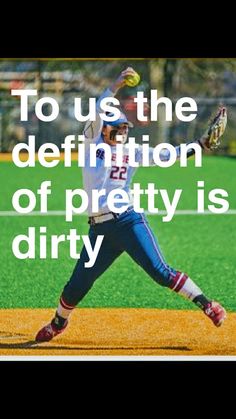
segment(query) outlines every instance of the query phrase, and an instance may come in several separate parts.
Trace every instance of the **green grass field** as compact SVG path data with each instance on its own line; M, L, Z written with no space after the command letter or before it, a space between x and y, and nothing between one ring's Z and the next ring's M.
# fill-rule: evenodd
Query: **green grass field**
M208 296L219 300L229 311L236 311L236 271L235 254L236 232L236 215L177 215L168 223L163 223L160 215L148 216L149 223L157 237L168 263L177 269L186 271L205 292ZM40 260L37 250L35 260L18 260L12 253L11 246L13 238L19 234L26 234L28 226L36 227L38 232L40 226L47 226L48 235L68 233L70 228L76 228L79 234L88 234L87 216L75 216L72 223L67 223L64 216L0 216L1 235L0 246L1 274L0 289L0 308L39 307L56 307L63 286L69 278L75 262L69 255L69 243L63 243L60 248L58 260ZM151 307L181 309L195 308L191 303L153 282L142 269L131 260L128 255L123 254L104 275L99 278L92 289L80 304L81 307ZM229 194L230 209L236 209L236 160L222 157L204 157L202 168L195 168L191 160L187 168L180 168L178 164L168 169L162 169L155 167L138 169L134 181L145 187L148 182L154 182L157 188L166 188L172 198L175 189L184 189L177 209L197 209L197 180L204 180L206 193L213 188L224 188ZM65 210L65 189L73 189L82 187L81 171L74 162L72 168L64 168L63 161L54 169L46 169L37 164L35 168L19 169L11 163L0 162L1 192L0 211L13 210L11 202L12 196L17 189L28 188L36 192L43 180L52 180L52 194L49 198L48 210ZM163 205L157 196L156 205L163 210ZM145 208L146 204L145 197L142 202ZM35 209L39 211L39 203Z

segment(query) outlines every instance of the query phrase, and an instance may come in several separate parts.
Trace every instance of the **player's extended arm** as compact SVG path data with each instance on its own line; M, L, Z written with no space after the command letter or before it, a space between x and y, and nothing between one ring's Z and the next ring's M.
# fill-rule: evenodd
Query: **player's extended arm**
M100 118L99 113L102 113L103 111L100 106L102 99L106 98L107 97L114 97L118 92L118 91L126 85L126 77L129 76L134 76L136 73L133 69L132 67L127 68L121 72L117 79L111 84L111 86L104 91L103 92L97 100L96 105L96 121L87 121L86 126L85 124L84 132L85 138L90 140L91 141L100 135L102 129L103 123L102 119Z
M186 144L191 145L197 144L201 146L205 150L213 150L218 148L220 144L220 138L223 134L225 130L227 123L227 111L226 107L220 107L214 118L210 122L205 132L199 139L192 141L187 142ZM159 155L160 160L164 161L168 161L170 157L170 150L163 148ZM149 150L149 157L150 165L155 165L153 157L153 151L154 149L150 147ZM140 147L136 154L136 160L140 162L142 161L142 152ZM189 147L187 151L187 157L190 157L196 153L194 148ZM180 145L175 147L177 159L181 158L180 157Z
M187 144L195 143L199 144L204 150L213 150L218 148L220 144L220 138L223 134L225 130L227 123L227 111L226 107L221 106L214 117L210 122L206 130L202 136L198 139L196 141L190 142ZM196 153L194 149L189 149L187 155L187 157L189 157ZM177 156L179 152L180 153L177 146Z

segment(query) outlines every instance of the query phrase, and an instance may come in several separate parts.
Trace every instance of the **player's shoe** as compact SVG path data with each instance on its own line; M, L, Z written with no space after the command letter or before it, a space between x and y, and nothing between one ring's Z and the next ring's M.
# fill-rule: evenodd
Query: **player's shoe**
M225 309L217 302L213 301L211 302L210 302L204 310L204 312L206 315L206 316L210 318L216 327L220 327L226 318L226 313Z
M64 326L61 328L57 328L53 323L53 321L45 326L41 329L39 331L36 336L35 340L38 342L47 342L51 340L56 336L64 331L68 324L68 320L66 320Z

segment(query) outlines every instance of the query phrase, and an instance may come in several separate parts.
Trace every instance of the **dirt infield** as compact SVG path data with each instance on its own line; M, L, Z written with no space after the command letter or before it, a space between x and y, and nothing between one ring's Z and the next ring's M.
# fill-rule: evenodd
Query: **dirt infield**
M12 154L10 153L0 153L0 162L8 161L12 161Z
M12 160L12 153L0 153L0 162L11 162ZM77 161L78 159L78 153L76 152L71 152L71 160L73 161ZM21 153L20 156L21 161L26 161L28 157L28 154L26 153ZM60 158L56 160L64 161L64 152L60 152ZM35 161L38 161L38 156L36 152L35 157ZM48 161L52 160L52 158L46 158L46 161Z
M222 328L217 328L199 311L162 310L154 309L77 309L73 312L69 326L63 334L58 336L52 342L37 344L34 339L36 333L54 314L54 309L0 309L0 356L7 356L32 356L46 355L53 356L58 355L69 356L73 355L80 356L88 355L92 356L129 355L150 355L155 356L192 355L220 355L224 356L231 355L236 355L236 313L230 313Z

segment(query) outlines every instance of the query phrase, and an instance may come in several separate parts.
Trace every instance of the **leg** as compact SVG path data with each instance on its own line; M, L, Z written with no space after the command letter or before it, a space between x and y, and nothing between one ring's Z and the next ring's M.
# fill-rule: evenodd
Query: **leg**
M122 252L121 248L116 246L116 244L104 234L104 238L99 252L95 264L90 268L85 268L84 265L89 259L85 247L83 247L80 258L77 263L70 279L65 286L62 295L61 299L67 306L72 307L76 306L83 298L88 292L94 283L97 278L101 276L113 262L116 258L120 256ZM97 234L102 234L98 233L96 227L90 229L89 236L92 247L93 247L96 241Z
M106 234L96 227L91 227L89 233L89 239L93 248L98 234L104 234L104 238L94 266L90 268L85 268L84 265L89 259L85 247L83 247L80 258L75 267L71 277L65 286L61 296L59 304L55 316L50 323L41 329L36 336L36 341L41 342L49 341L54 337L60 333L63 332L67 325L69 316L74 308L88 292L96 280L112 263L118 256L120 256L123 250L115 245L114 240L111 240Z
M129 225L125 225L125 230L119 239L123 241L122 244L126 251L132 258L138 264L158 283L163 286L170 287L175 284L174 278L176 277L177 271L169 266L166 262L160 248L156 238L151 230L145 217L142 215L134 213L132 215L132 219Z
M126 227L129 240L125 240L125 234L123 244L128 254L159 284L169 288L192 301L201 308L204 312L213 322L216 326L220 326L223 322L226 316L225 310L221 307L219 303L213 302L207 298L205 296L199 287L185 273L177 271L169 266L166 262L161 251L157 241L145 217L141 215L133 214L133 223L131 223L129 229Z

